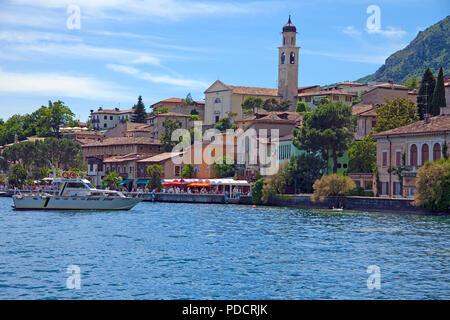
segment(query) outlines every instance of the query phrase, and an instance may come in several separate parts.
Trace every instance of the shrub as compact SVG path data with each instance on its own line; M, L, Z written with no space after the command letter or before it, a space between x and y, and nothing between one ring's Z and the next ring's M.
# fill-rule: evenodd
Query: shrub
M345 193L346 196L361 196L370 197L374 197L374 195L372 191L365 191L362 187L358 187Z
M315 181L313 186L314 192L313 196L311 197L312 201L323 201L326 197L331 196L336 196L343 195L352 190L356 188L356 186L353 180L347 176L344 176L336 174L324 176L320 179Z
M262 190L264 183L264 178L261 178L255 182L251 190L251 192L252 200L253 204L261 204L262 202Z
M442 159L434 162L428 162L417 171L415 199L413 203L416 206L420 206L433 211L443 211L450 212L450 159Z
M280 166L278 173L270 177L265 180L262 190L262 199L261 197L262 202L266 204L270 202L276 195L283 194L288 183L290 181L290 177L285 165Z

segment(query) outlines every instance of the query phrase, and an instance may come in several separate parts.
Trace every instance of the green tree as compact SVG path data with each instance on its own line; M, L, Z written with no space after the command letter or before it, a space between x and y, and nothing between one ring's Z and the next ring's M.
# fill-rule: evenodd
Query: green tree
M142 100L142 96L139 96L138 98L138 102L133 107L134 111L131 120L131 122L138 123L146 123L147 114L145 110L145 106Z
M440 108L442 107L446 107L445 88L444 83L443 68L441 67L436 81L436 85L434 89L433 95L431 100L430 113L432 116L436 116L440 114Z
M151 190L157 189L158 191L162 189L162 176L163 170L162 166L161 166L157 164L152 164L154 165L149 165L147 168L147 173L150 179L147 184L146 187L150 189Z
M419 81L420 79L416 77L414 77L409 79L405 82L405 86L407 86L409 90L413 90L419 87Z
M190 114L191 115L195 115L199 116L199 115L198 111L194 108L195 109L191 109Z
M423 76L420 87L418 91L417 100L417 112L421 120L423 120L426 113L430 113L430 109L434 90L435 86L435 79L430 69L427 68Z
M28 175L27 170L21 165L23 164L14 164L11 170L11 174L8 177L8 184L12 187L16 187L20 189L24 187L23 186L26 180Z
M288 101L278 101L278 100L274 98L270 98L266 100L265 100L263 104L262 108L268 112L275 112L286 111L288 110L290 106L290 102Z
M264 184L262 190L262 195L261 199L263 203L268 204L278 195L284 193L290 177L285 164L280 166L278 173L269 177L264 180Z
M262 191L264 184L264 178L261 178L254 183L251 190L252 203L256 205L257 204L261 204L262 202Z
M258 109L262 108L263 102L263 101L261 98L257 97L249 97L245 99L242 104L242 107L244 114L249 115L254 114Z
M189 116L189 120L192 121L200 121L199 115L197 114L192 114Z
M356 188L356 185L353 180L349 177L336 174L327 175L316 181L313 186L314 190L314 195L310 198L314 201L323 201L326 197L331 196L341 196Z
M181 141L172 141L172 133L177 129L181 128L181 126L177 118L173 119L175 120L167 119L163 122L164 132L160 137L161 147L162 151L169 152L171 152L176 144L177 144Z
M295 193L312 193L313 189L312 187L315 181L321 177L326 170L327 166L327 162L319 155L315 155L308 153L303 153L297 156L291 156L287 169L290 184L294 184Z
M319 99L319 105L330 104L330 99L326 97L323 97Z
M226 132L226 130L231 129L236 129L236 125L232 123L231 119L229 117L225 117L221 119L214 125L214 128L222 132Z
M450 212L450 159L442 159L434 162L427 162L417 171L415 199L413 203L414 205L423 207L427 209L435 211Z
M377 133L392 129L410 124L415 122L419 120L419 117L417 113L417 109L413 102L409 99L401 98L395 98L391 100L386 100L386 103L377 109L376 120L376 125L373 129L375 133Z
M114 172L112 172L102 179L103 184L107 185L110 189L115 190L117 190L118 189L120 184L122 181L122 177L120 177L118 173Z
M168 107L160 107L156 109L151 112L150 115L154 115L168 113L169 111Z
M183 99L183 102L182 100L184 106L188 106L193 104L194 101L191 95L191 93L188 93L185 99Z
M187 179L189 179L193 177L194 175L194 170L192 165L190 164L186 164L183 168L181 172L181 177Z
M44 128L50 128L50 135L59 138L61 137L60 128L65 126L73 120L74 115L70 108L65 105L62 101L59 100L53 103L49 100L49 105L47 109L45 107L41 108L42 117L38 125Z
M297 104L295 111L296 112L298 113L309 112L309 109L306 103L302 101L298 101Z
M328 160L330 152L333 160L333 170L336 174L338 166L338 158L350 145L353 141L356 117L352 115L351 108L339 102L337 103L323 104L318 106L315 110L310 113L305 114L302 127L293 129L294 139L294 144L297 148L308 151L310 153L315 154L320 151L323 158Z
M235 160L225 156L224 157L217 159L213 165L213 171L216 177L219 178L234 177L236 170Z
M354 141L348 150L349 158L349 172L356 173L371 173L376 162L376 144L374 140L370 137L366 137L360 141Z

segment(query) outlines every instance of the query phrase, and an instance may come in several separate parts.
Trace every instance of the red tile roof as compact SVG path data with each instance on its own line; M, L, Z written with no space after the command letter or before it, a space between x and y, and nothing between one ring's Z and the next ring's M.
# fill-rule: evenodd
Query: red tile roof
M104 110L100 110L90 113L93 114L117 114L115 115L122 114L132 113L135 111L132 109L125 110L107 109L102 109Z
M157 140L152 139L145 137L116 137L114 138L108 138L101 141L92 142L82 146L83 147L105 146L122 145L158 145L161 143Z
M236 86L226 85L232 92L236 94L249 95L266 96L277 97L278 95L278 89L266 88L254 87Z
M386 136L399 135L405 135L420 134L433 133L450 132L450 115L441 115L429 118L429 122L425 124L425 121L421 120L406 126L404 126L397 128L378 133L372 136L375 138L381 138Z
M323 90L321 91L310 92L302 93L298 94L299 97L308 96L316 96L329 95L331 94L336 95L355 96L357 94L349 93L337 90Z

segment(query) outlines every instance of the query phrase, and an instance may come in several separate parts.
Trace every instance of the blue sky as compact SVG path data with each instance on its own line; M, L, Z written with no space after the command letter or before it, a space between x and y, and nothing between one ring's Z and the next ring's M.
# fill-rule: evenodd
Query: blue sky
M281 43L281 29L290 14L298 32L297 43L300 47L300 62L299 86L328 84L348 80L354 80L374 72L390 54L404 47L422 30L444 18L450 11L449 0L413 0L367 1L363 0L271 1L137 0L0 0L0 118L5 119L16 113L30 113L49 100L63 100L76 114L78 119L86 122L90 109L119 107L123 109L132 107L140 94L147 106L165 98L186 96L189 91L196 100L204 99L204 90L217 79L231 85L277 87L277 48ZM369 15L366 10L371 4L380 7L381 29L377 32L370 32L365 28ZM80 29L68 29L67 22L73 11L67 12L69 5L77 5L81 12Z

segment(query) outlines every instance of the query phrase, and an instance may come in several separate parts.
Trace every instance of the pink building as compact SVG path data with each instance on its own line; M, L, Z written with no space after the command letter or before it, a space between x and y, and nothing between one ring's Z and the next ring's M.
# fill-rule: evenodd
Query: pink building
M441 159L444 151L449 149L450 145L450 115L440 115L405 126L386 131L373 135L377 145L377 165L379 173L379 182L377 186L378 192L380 196L409 197L413 197L415 190L415 180L417 171L426 161L435 161ZM401 175L401 181L394 169L404 166L405 168ZM447 151L449 157L450 151Z

